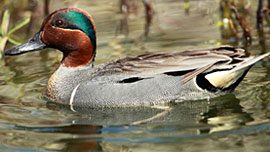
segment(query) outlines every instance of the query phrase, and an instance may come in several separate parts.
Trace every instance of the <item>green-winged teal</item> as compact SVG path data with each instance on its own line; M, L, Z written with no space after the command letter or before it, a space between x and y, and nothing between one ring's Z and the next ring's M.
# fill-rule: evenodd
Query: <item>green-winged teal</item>
M63 54L63 58L59 67L49 79L46 95L52 100L59 103L81 106L130 106L149 105L168 102L178 99L178 101L203 99L213 97L233 91L244 77L248 71L256 62L269 55L269 53L258 56L253 56L247 57L243 49L225 46L208 49L193 50L170 53L150 53L137 56L124 58L116 61L93 67L96 51L96 32L92 17L86 12L77 8L65 8L56 11L49 15L44 21L39 32L31 39L26 43L9 50L5 51L5 55L16 55L46 48L54 48L60 50Z

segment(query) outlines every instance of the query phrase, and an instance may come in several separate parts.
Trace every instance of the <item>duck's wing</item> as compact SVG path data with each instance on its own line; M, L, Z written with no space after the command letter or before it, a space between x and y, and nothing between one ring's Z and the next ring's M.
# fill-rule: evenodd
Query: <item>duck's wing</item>
M138 56L134 57L130 57L118 60L110 63L106 65L101 68L97 71L98 76L107 75L117 75L117 74L134 76L143 78L152 77L156 75L162 74L175 75L184 75L188 79L207 70L214 65L219 63L228 64L236 62L242 61L241 57L245 56L245 50L228 46L224 46L215 48L199 50L190 50L181 52L165 53L151 53Z

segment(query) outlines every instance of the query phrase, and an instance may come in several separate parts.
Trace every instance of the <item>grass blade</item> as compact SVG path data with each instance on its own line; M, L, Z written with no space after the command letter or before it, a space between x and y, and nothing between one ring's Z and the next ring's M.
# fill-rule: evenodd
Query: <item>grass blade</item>
M4 50L7 42L8 40L8 38L6 37L1 37L0 40L0 59L2 59Z
M21 43L14 39L10 37L8 37L8 41L13 44L16 45L22 44Z
M8 33L8 35L12 34L13 33L19 29L26 25L30 22L30 17L28 17L24 19L17 23L16 24Z
M4 50L5 47L8 40L8 38L6 37L1 37L0 40L0 52Z
M7 10L5 10L4 13L2 20L1 29L1 33L2 35L6 35L8 31L9 24L10 20L10 12Z

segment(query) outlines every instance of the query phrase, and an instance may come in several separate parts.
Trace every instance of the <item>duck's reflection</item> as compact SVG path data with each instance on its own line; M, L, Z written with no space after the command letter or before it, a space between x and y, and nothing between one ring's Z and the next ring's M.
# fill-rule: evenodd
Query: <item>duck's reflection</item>
M250 114L243 111L243 107L240 104L240 100L239 100L233 96L228 95L226 99L220 98L220 100L214 105L209 106L209 110L206 112L202 114L202 118L200 122L208 124L214 127L209 128L209 130L202 130L203 133L211 133L228 130L237 129L244 125L248 122L253 121L253 119Z
M24 137L26 131L31 137L28 141L38 139L42 136L47 139L42 142L44 149L51 150L76 151L116 151L124 147L129 149L138 143L155 143L174 142L183 139L185 140L203 138L229 130L234 130L239 128L249 122L253 120L250 114L246 112L240 104L238 99L233 95L227 95L225 96L209 100L177 102L164 105L149 107L110 108L72 107L76 112L69 109L69 107L48 103L47 107L51 110L66 116L59 124L54 124L43 126L21 126L17 125L11 130L20 131L20 135L16 134L10 136L19 137ZM5 137L3 134L1 141L5 142ZM147 149L149 147L143 147Z
M136 107L116 108L118 107L110 108L100 108L78 107L72 107L72 109L81 114L90 116L73 120L72 121L73 124L94 124L102 126L106 125L113 126L131 125L158 124L163 124L172 125L176 124L179 126L189 126L193 125L204 124L211 125L219 127L223 124L228 120L228 123L234 123L234 125L238 124L238 126L244 125L245 123L253 120L248 113L245 112L240 104L240 100L236 98L234 94L229 94L224 96L212 99L208 101L203 100L199 101L188 101L177 103L177 101L168 105L155 106L149 107ZM223 129L227 130L226 128Z
M69 151L76 152L74 151L83 152L85 151L90 152L95 152L102 151L102 146L95 140L88 139L84 139L80 138L82 139L65 139L57 141L59 143L64 143L65 146L64 147L62 150L63 151Z
M59 127L55 127L53 132L56 133L63 133L70 134L74 135L74 138L66 138L58 140L53 143L52 143L49 145L46 146L51 147L50 145L56 145L54 144L61 145L62 145L63 148L60 150L67 151L79 151L81 152L86 151L90 152L95 151L101 151L102 149L97 138L91 139L91 135L94 135L101 134L101 126L91 125L83 125L78 124L74 125ZM84 138L81 136L85 136L88 135L88 138Z
M63 146L63 150L92 151L102 151L102 149L119 149L119 145L111 144L118 141L125 143L128 141L142 141L146 138L157 138L155 137L150 137L157 132L158 138L170 134L170 130L179 130L179 132L184 133L189 127L197 124L198 117L200 113L207 110L208 102L198 101L196 105L194 102L184 102L180 104L156 107L140 107L118 108L104 108L74 107L70 110L64 106L52 104L53 103L48 104L48 108L55 110L62 110L73 113L75 110L77 115L78 114L83 116L76 119L68 120L71 125L63 127L57 127L54 132L61 133L65 133L74 134L73 138L67 138L55 141L51 145L59 144ZM150 134L146 136L143 134ZM107 141L113 141L112 143ZM197 130L193 128L192 130ZM49 145L48 147L53 147Z

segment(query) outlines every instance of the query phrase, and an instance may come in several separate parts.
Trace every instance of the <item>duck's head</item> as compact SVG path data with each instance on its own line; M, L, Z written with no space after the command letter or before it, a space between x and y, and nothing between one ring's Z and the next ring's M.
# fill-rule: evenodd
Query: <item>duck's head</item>
M60 50L63 54L63 58L62 62L63 66L69 67L73 67L82 66L87 64L92 63L95 57L96 45L96 35L95 28L92 17L86 12L80 9L76 8L66 8L57 10L49 15L43 22L40 31L35 34L27 43L17 46L9 50L5 51L5 55L17 55L38 50L41 50L45 48L54 48Z

